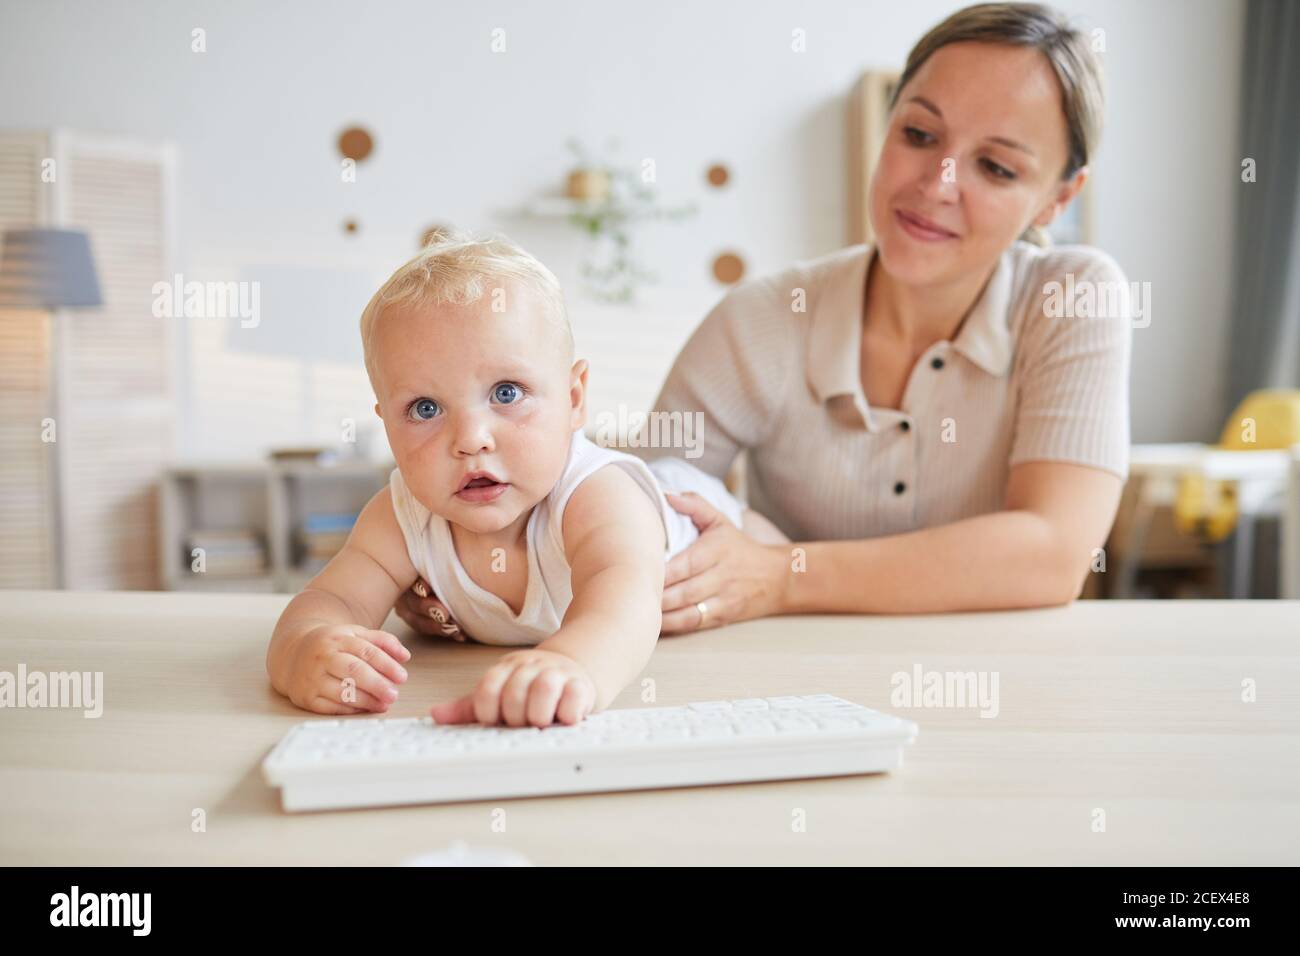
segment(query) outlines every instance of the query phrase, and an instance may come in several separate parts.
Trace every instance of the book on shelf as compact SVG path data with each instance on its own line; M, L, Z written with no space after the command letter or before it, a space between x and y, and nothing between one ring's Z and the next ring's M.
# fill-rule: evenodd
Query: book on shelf
M305 533L342 533L346 535L354 525L359 516L358 512L346 512L344 513L310 513L304 516L301 525L301 530Z
M246 557L218 558L214 560L210 558L206 560L204 574L213 577L238 577L257 576L266 572L267 568L265 559L261 556L248 556Z
M358 517L356 513L317 513L306 515L298 532L298 539L302 556L308 560L319 563L321 567L344 546Z
M262 534L254 529L193 529L186 533L186 542L193 547L202 547L212 550L221 549L236 550L262 547Z
M324 569L330 559L327 557L306 557L297 564L293 569L296 573L309 576L314 576Z
M184 560L189 567L196 557L195 551L202 551L203 573L219 577L257 575L265 571L267 566L267 556L266 547L261 533L254 529L193 529L186 534Z

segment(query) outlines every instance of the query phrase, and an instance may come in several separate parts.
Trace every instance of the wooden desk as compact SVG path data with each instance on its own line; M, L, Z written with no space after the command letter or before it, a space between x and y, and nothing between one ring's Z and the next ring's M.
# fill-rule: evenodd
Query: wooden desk
M1300 864L1300 602L1081 602L1066 608L1009 613L898 618L836 617L773 619L661 641L646 671L662 706L708 699L828 692L909 717L922 727L900 771L888 775L291 815L261 778L259 763L286 729L309 716L272 692L264 671L265 643L288 596L151 593L0 592L0 671L103 671L105 706L98 720L74 710L0 709L0 864L397 864L456 840L512 848L538 864ZM394 617L389 624L415 651L393 716L421 716L429 702L468 690L500 650L413 637ZM926 671L985 671L999 674L999 715L981 719L978 710L891 708L891 676L919 665ZM625 691L614 706L640 706L640 684ZM1256 681L1258 701L1242 703L1242 680ZM195 808L206 812L206 833L190 829ZM1105 832L1092 832L1097 808L1105 812ZM792 823L801 810L807 829L797 833Z

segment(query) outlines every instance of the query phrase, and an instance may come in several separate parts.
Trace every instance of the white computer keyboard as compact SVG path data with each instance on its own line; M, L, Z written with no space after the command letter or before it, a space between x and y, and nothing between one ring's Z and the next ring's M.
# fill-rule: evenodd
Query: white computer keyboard
M701 702L683 706L603 711L573 726L556 724L545 728L435 724L431 718L312 720L291 728L263 762L264 779L282 790L282 805L286 811L329 809L697 785L884 772L901 765L903 747L918 733L915 724L827 694Z

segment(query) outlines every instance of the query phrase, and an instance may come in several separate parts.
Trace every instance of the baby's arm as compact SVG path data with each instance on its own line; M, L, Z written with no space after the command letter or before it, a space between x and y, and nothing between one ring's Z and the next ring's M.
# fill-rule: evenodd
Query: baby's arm
M571 569L572 598L559 631L536 647L509 653L488 670L471 695L436 706L431 713L438 722L547 726L557 721L574 724L590 713L602 710L642 671L652 652L660 630L662 593L665 567L665 533L661 519L648 496L620 466L607 466L594 473L576 488L565 509L562 528L566 557Z
M596 689L595 711L603 710L645 667L659 634L665 563L665 534L663 522L647 495L620 466L607 466L594 473L575 490L565 510L563 528L566 556L570 565L573 598L558 632L538 647L577 659L591 673Z
M320 713L343 714L385 710L397 697L396 683L405 682L406 674L400 663L411 656L394 635L379 630L397 597L413 583L418 573L410 561L393 509L390 490L386 487L377 493L362 511L344 546L286 607L277 624L268 649L267 668L273 687L299 707Z

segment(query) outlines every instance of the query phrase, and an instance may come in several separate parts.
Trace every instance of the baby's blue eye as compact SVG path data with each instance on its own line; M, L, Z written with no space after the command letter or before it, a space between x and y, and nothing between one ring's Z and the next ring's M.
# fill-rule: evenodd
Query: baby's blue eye
M437 415L439 410L437 403L426 398L421 398L412 403L409 410L418 420L427 421L431 419Z
M493 399L502 404L513 404L522 394L521 389L513 383L500 383L494 388L493 395Z

